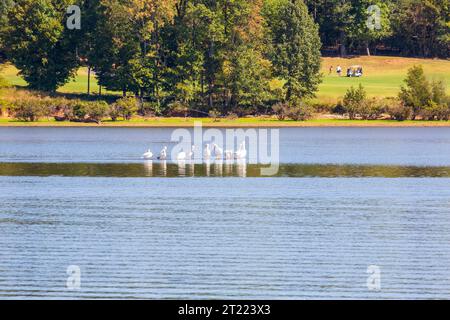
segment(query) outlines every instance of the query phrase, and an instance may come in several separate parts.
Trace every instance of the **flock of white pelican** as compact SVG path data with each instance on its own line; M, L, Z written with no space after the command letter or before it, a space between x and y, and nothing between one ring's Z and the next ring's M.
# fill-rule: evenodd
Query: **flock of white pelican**
M245 160L247 157L247 153L246 144L244 140L240 145L238 151L230 150L224 150L216 144L206 144L203 153L203 160ZM197 150L196 146L192 145L191 150L187 152L183 150L178 153L175 160L180 161L192 160L196 159L195 154ZM168 147L164 146L163 148L156 157L157 160L168 160ZM149 150L143 154L142 158L146 160L153 160L155 156L151 150Z

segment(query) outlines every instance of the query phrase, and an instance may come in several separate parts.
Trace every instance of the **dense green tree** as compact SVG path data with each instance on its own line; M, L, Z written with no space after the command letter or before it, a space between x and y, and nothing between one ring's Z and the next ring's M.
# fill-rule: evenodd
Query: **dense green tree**
M141 99L147 94L152 93L159 104L161 96L160 92L164 79L163 75L166 68L165 57L163 51L163 40L161 36L161 31L165 25L171 23L175 14L175 0L128 0L127 9L131 19L133 28L139 42L140 52L130 62L134 85L138 88Z
M271 62L264 57L264 31L263 18L261 15L263 5L262 1L258 0L237 1L235 0L232 7L225 1L224 14L225 52L223 64L224 108L228 111L237 107L260 107L267 98L266 92L269 90L269 82L271 75Z
M5 30L8 24L8 13L11 9L14 3L13 0L2 0L0 3L0 61L5 58L4 47L3 40L5 32Z
M160 94L161 72L164 68L160 30L173 17L173 1L161 0L100 0L96 10L96 17L97 23L92 34L89 53L89 60L96 72L100 84L108 89L122 91L125 96L127 92L133 92L142 98L146 95L152 95L159 99Z
M343 100L343 104L345 111L349 116L350 120L356 119L357 115L360 114L362 109L364 109L364 105L366 102L367 94L365 90L361 84L356 89L352 86L346 93Z
M393 7L392 23L394 31L392 39L392 43L399 46L404 54L426 57L448 57L450 52L450 6L448 0L398 0Z
M220 93L220 86L217 78L220 73L224 43L224 28L220 18L218 1L203 1L180 1L177 6L177 13L174 26L166 31L165 38L169 58L168 63L170 70L170 85L176 99L186 101L187 95L197 95L197 101L200 105L206 105L209 110L215 107L217 97Z
M130 20L124 6L123 1L115 0L99 0L95 13L96 24L94 29L90 34L93 36L88 38L90 48L87 52L88 60L93 67L100 85L110 90L118 91L122 91L125 95L127 91L137 91L132 82L130 61L139 54L139 43L136 37Z
M55 1L47 0L17 0L15 5L8 12L8 22L3 31L3 41L8 57L20 71L20 75L25 79L31 88L49 91L53 91L70 80L74 75L79 62L76 50L76 43L73 38L77 31L66 28L66 22L67 18L66 9L74 1L64 0Z
M321 55L320 53L321 43L318 32L318 27L311 18L305 5L302 0L290 0L283 4L280 10L276 12L275 22L273 26L272 34L273 38L273 48L272 59L276 74L280 77L286 80L286 100L293 98L308 98L313 96L318 89L321 79L320 69L321 67Z
M364 48L368 55L371 55L371 45L376 42L391 36L391 24L389 18L391 9L387 1L361 0L356 0L352 2L352 8L350 18L352 22L347 28L347 35L352 47L356 49Z
M332 46L338 48L338 53L342 56L346 56L347 54L348 35L349 31L355 23L352 17L353 1L347 0L306 0L305 2L311 11L316 22L320 27L320 35L322 43L327 46Z
M403 86L399 95L399 97L405 106L411 108L412 112L412 119L414 120L421 113L422 109L426 107L432 100L432 92L429 81L427 80L422 66L415 66L409 70L407 77L405 81L406 86Z
M348 52L355 53L360 53L362 48L367 49L378 44L383 44L406 55L414 55L428 57L440 56L448 58L450 51L450 8L448 0L333 0L305 0L315 20L320 25L320 36L325 46L338 49L341 56L345 56ZM370 16L367 8L376 4L380 9L381 29L370 30L365 26Z
M194 102L201 107L205 105L205 111L216 109L224 113L238 107L260 106L264 100L270 78L271 65L264 55L264 37L261 11L263 2L259 0L246 1L242 0L220 0L216 1L178 1L174 25L166 28L164 42L169 53L168 65L170 72L171 90L177 100Z

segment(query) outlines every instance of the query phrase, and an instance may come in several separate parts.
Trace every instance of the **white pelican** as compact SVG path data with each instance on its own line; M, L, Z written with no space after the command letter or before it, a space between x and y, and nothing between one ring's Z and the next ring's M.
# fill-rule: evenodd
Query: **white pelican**
M207 143L204 151L204 158L208 160L211 158L211 151L209 143L208 145Z
M216 160L222 160L223 158L223 149L220 148L217 144L213 144L214 153L215 153Z
M177 156L177 160L179 161L183 161L186 160L186 152L182 151L183 152L179 152Z
M240 146L239 150L235 153L235 158L239 160L244 159L246 159L247 155L246 145L245 141L243 141Z
M150 149L145 153L144 153L142 157L145 159L149 160L153 158L153 154Z
M158 158L158 160L166 160L167 158L167 148L168 147L164 146L160 153L160 154Z

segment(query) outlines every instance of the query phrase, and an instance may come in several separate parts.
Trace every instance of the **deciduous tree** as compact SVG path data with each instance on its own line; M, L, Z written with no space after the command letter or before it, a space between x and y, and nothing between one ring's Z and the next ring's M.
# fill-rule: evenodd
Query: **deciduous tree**
M20 75L25 79L31 88L48 91L54 91L69 81L74 75L79 62L76 50L76 41L72 41L76 31L66 29L66 22L67 17L66 9L74 1L64 0L55 1L47 0L16 0L16 4L9 9L7 16L8 22L3 31L3 40L5 49L9 58L20 71Z

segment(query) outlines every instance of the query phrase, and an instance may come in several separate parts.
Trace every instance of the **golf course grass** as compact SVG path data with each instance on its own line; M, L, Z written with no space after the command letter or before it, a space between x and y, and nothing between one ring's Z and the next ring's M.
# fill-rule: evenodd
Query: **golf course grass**
M87 93L88 83L88 69L83 67L79 69L75 78L64 86L58 89L58 92L63 93L68 93L83 94ZM9 85L21 87L25 87L27 84L18 74L19 71L12 65L8 64L3 66L3 68L0 67L0 76L7 81ZM91 77L91 93L99 93L99 87L92 72ZM102 94L112 94L112 93L102 88Z
M447 85L447 91L450 92L450 60L424 59L389 57L357 57L348 59L336 58L324 58L322 66L324 76L324 80L317 95L319 101L335 100L341 98L349 87L362 84L370 97L393 97L397 95L402 84L407 74L408 69L416 65L422 65L426 75L430 80L444 80ZM335 70L338 65L342 67L344 75L348 67L355 65L363 66L364 74L363 78L356 78L338 77ZM329 71L330 66L333 66L333 72L330 76Z

